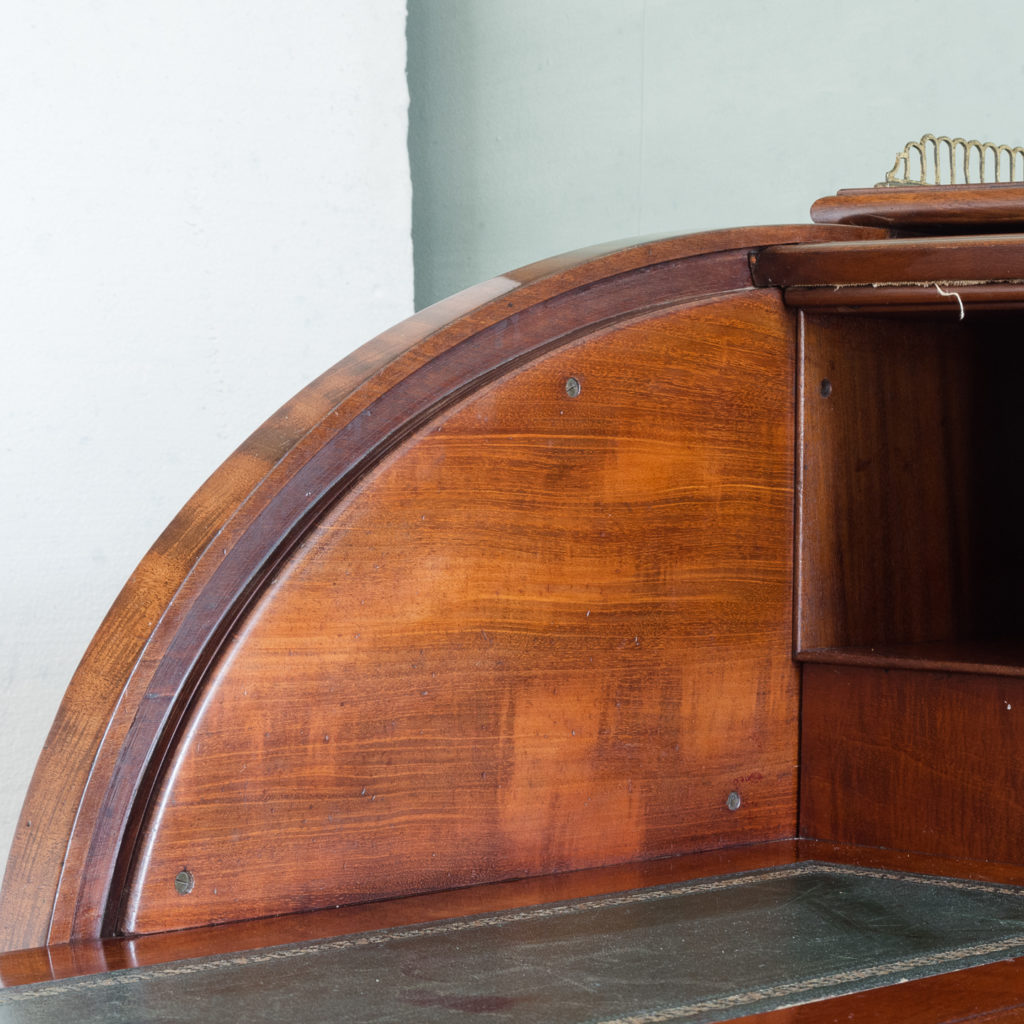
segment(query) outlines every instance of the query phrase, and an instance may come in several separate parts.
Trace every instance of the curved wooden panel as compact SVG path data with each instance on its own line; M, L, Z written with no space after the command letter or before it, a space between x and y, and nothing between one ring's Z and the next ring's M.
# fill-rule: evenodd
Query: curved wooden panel
M873 237L869 229L808 227L747 230L640 243L620 250L593 251L535 265L417 315L325 374L266 424L200 490L141 563L88 650L68 692L38 766L10 857L0 902L0 946L14 948L97 936L112 928L127 864L169 745L191 708L193 697L246 608L271 581L277 568L326 510L400 444L455 401L592 324L691 295L750 287L745 254L751 247L828 238Z
M334 507L294 553L227 645L175 755L143 835L121 927L128 932L156 931L794 835L797 675L791 662L793 345L791 320L774 293L663 312L586 336L482 390L420 432ZM190 894L177 893L173 880L185 868L196 881ZM578 397L566 396L570 376L582 385ZM726 806L733 790L743 797L738 812Z

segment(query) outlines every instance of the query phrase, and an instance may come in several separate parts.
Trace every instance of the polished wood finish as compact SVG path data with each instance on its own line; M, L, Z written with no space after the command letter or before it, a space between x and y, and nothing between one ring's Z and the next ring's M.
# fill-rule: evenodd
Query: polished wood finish
M889 316L897 314L924 314L934 319L940 315L947 320L974 319L975 313L992 311L1018 311L1024 308L1024 283L987 284L939 283L922 282L911 286L883 285L795 286L784 289L786 306L823 312L879 314Z
M795 649L951 640L972 611L971 561L968 557L970 501L971 338L960 324L929 324L925 333L912 321L806 316L803 321L800 414L799 608Z
M903 852L800 840L737 847L683 856L487 885L328 910L133 938L103 939L0 954L0 985L7 987L250 950L539 904L813 860L1010 884L1024 884L1024 866L928 857ZM740 1019L745 1022L816 1024L832 1021L910 1021L925 1024L962 1019L966 1015L993 1014L992 1019L1009 1021L1024 992L1024 963L1011 961Z
M129 863L165 753L205 676L244 610L270 582L276 568L331 504L368 474L390 451L459 399L550 348L570 342L579 331L662 304L751 287L746 262L750 246L878 236L872 229L812 226L727 232L642 242L620 249L598 249L536 264L421 312L327 372L258 431L195 496L144 559L94 639L70 687L36 771L9 860L0 902L0 946L13 948L99 936L113 929Z
M1024 680L973 674L806 664L803 675L801 784L801 833L806 837L836 842L886 847L930 854L1019 864L1024 846L1024 818L1020 798L1024 785L1020 751L1024 745Z
M140 967L205 956L220 955L297 942L302 942L592 896L788 864L814 856L801 853L802 843L787 840L520 879L465 887L341 907L126 938L109 938L0 953L0 988L131 967ZM828 844L811 844L825 859L840 860L848 853ZM1024 881L1020 874L991 878L995 881ZM941 863L960 872L964 866Z
M825 660L866 660L878 664L929 658L930 667L949 667L960 661L994 666L1002 673L1019 671L1024 553L1016 526L1024 492L1018 476L1007 472L1024 426L1024 411L1015 394L1024 365L1012 322L1002 317L976 317L964 322L804 315L801 328L798 549L798 604L795 649L804 661L821 651Z
M193 499L139 567L84 658L40 761L0 898L0 968L0 982L13 984L370 929L813 858L1024 884L1024 817L1018 811L1024 694L1024 543L1019 527L1024 481L1013 469L1024 416L1017 393L1024 366L1016 311L1024 307L1024 241L1003 231L1022 218L1024 191L1017 189L842 196L815 208L820 220L896 223L902 231L975 230L975 236L900 239L865 226L760 229L645 242L537 264L420 314L323 375L251 438ZM1024 963L1007 962L749 1018L767 1021L1021 1019Z
M5 987L224 954L473 915L786 865L803 861L817 861L1024 886L1024 866L929 856L901 851L799 839L756 844L507 881L327 909L140 936L107 938L0 953L0 986Z
M911 232L935 233L961 231L1020 231L1024 224L1024 185L1011 183L985 184L938 187L932 186L904 186L841 190L835 195L817 200L811 207L812 220L820 223L868 225Z
M292 555L225 647L168 765L140 838L118 931L144 933L795 835L797 676L790 654L792 575L792 323L775 294L764 292L661 312L593 333L484 388L422 431L331 510ZM172 884L182 866L194 873L195 889L183 899ZM575 399L565 393L570 377L583 388ZM274 858L264 857L266 835L273 833ZM728 809L729 793L740 793L742 808Z
M884 668L913 668L941 672L963 672L996 676L1024 676L1024 643L1003 640L987 641L969 639L962 641L945 640L920 643L887 643L875 642L868 646L850 646L805 648L795 652L796 661L843 665L855 665Z
M751 255L752 276L758 285L779 287L810 286L843 287L849 285L934 284L965 284L1024 281L1024 246L1017 235L983 235L970 237L914 238L799 244L768 247Z

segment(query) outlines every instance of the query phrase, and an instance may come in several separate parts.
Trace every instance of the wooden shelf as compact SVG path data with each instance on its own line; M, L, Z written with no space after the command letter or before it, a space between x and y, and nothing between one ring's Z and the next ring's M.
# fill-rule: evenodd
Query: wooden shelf
M935 643L886 644L871 646L827 647L807 649L795 653L796 661L813 663L924 670L1024 677L1024 643L956 643L934 642Z
M969 185L879 187L841 190L834 196L822 197L810 208L812 217L817 223L866 225L924 233L1019 231L1024 223L1024 188L1018 183L989 183Z

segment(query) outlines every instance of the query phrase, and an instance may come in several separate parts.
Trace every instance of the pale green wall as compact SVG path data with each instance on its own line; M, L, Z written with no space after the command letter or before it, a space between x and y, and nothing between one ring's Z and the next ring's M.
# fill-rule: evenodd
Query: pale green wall
M413 229L418 307L518 265L567 249L620 237L755 223L806 221L811 201L840 187L874 185L906 142L931 132L1021 144L1024 136L1019 110L1024 87L1024 7L1008 0L973 6L942 0L926 2L790 0L409 0L410 154L414 188Z

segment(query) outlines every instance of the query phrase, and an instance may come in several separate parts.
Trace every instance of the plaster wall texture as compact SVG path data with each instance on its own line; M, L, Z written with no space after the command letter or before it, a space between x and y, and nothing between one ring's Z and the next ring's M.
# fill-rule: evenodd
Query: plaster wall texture
M0 871L35 761L74 667L120 587L151 543L198 485L253 429L301 387L356 346L413 311L404 0L248 0L243 4L204 0L95 0L87 5L50 0L8 0L0 29L0 309L0 560Z
M534 259L612 239L767 223L805 223L812 200L843 187L871 186L881 180L906 142L930 133L1023 144L1019 113L1024 64L1018 43L1024 24L1024 7L999 0L970 11L952 0L778 0L771 4L738 0L409 0L410 153L412 168L417 307Z

